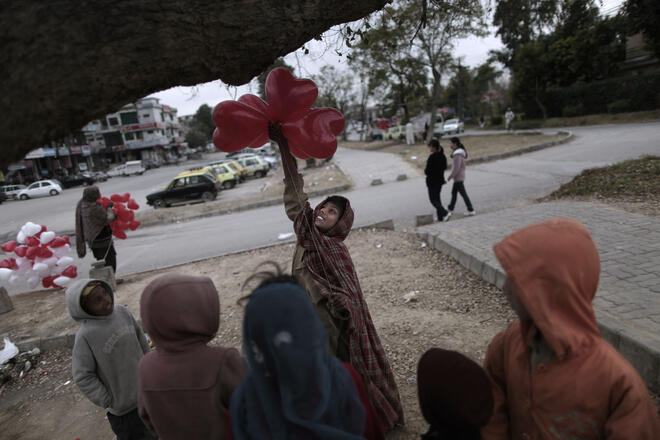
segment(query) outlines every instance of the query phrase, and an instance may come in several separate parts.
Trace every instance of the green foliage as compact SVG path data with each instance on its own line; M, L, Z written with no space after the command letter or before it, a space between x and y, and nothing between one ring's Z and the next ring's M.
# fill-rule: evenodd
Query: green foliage
M498 126L503 124L503 117L499 115L495 115L491 117L491 125L493 125Z
M194 129L189 130L185 137L185 140L190 148L195 148L199 147L204 146L209 142L210 138L211 137L207 137L205 133L201 131L197 128L192 128Z
M567 117L572 117L576 116L583 115L585 110L584 107L583 103L577 102L579 103L575 103L567 105L562 109L562 116Z
M215 126L212 119L212 111L211 107L206 104L202 104L198 109L193 118L191 125L191 130L196 130L205 137L207 141L211 139Z
M565 107L577 102L583 105L583 114L605 113L609 111L608 104L623 100L628 101L629 106L625 111L638 111L656 109L659 105L657 91L660 90L660 73L651 74L628 77L619 77L591 83L580 83L564 88L552 87L545 92L545 99L549 116L561 116Z
M629 99L620 99L607 104L608 113L621 113L629 111L631 107L631 103Z

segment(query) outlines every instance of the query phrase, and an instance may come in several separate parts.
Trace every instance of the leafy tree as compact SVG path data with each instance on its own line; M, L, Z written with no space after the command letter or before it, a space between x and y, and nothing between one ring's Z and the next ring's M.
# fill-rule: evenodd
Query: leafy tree
M195 148L199 147L204 146L209 142L210 138L203 132L197 128L193 128L189 130L185 137L185 140L190 148Z
M348 113L350 107L354 102L354 77L350 72L337 70L333 65L326 65L320 68L320 73L312 77L316 84L319 90L319 95L316 103L316 107L330 107L338 109L348 120L350 116ZM347 133L344 129L342 136L346 140Z
M215 128L212 118L212 111L211 107L206 104L202 104L198 109L193 117L191 124L191 129L197 131L206 137L207 141L211 139Z

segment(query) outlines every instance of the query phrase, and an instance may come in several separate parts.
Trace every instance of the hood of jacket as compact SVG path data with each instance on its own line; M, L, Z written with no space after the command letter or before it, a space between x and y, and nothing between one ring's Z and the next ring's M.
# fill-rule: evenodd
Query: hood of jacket
M157 349L162 349L168 351L182 351L192 344L204 344L213 339L219 327L220 304L217 290L210 278L175 274L159 276L148 284L142 294L140 301L140 312L144 328L154 342Z
M90 281L99 282L103 284L107 292L109 292L113 300L113 306L114 304L114 293L110 285L103 281L94 279L83 278L77 280L66 289L66 299L68 311L73 319L79 322L91 319L105 319L109 316L97 316L87 313L82 307L80 303L80 298L84 288Z
M520 299L533 321L521 321L521 327L524 339L528 344L536 328L540 331L559 359L578 354L584 348L591 346L596 338L600 338L592 303L597 289L600 271L600 263L596 245L587 230L582 224L570 219L555 219L526 227L508 236L494 246L495 254L508 277L518 286Z
M466 151L462 148L458 148L452 152L451 157L452 157L455 155L461 155L466 156Z
M342 215L331 229L325 233L326 236L341 239L343 242L350 233L354 220L354 213L348 199L341 197L346 201L346 205ZM328 199L326 198L323 202L318 204L314 210L314 218L319 215L321 208L327 203Z

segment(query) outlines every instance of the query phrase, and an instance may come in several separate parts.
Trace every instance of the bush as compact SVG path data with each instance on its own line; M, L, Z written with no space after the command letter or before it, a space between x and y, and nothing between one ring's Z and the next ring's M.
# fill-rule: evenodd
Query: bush
M625 111L637 111L652 110L660 107L656 93L649 92L660 90L660 73L614 78L590 83L580 83L564 88L548 88L543 99L549 117L566 116L565 111L574 111L575 103L580 103L583 107L583 114L595 114L608 112L610 104L620 101L628 101L628 106Z
M503 117L501 116L492 116L491 119L491 125L502 125L503 121Z
M540 128L542 127L542 120L522 120L520 121L516 121L514 122L514 126L516 130L524 130Z
M583 104L581 103L578 103L574 104L566 105L562 110L562 116L566 117L570 117L579 116L585 114L585 109Z
M631 105L629 100L627 99L621 99L612 102L609 104L607 106L608 113L620 113L628 111L629 108L630 110Z

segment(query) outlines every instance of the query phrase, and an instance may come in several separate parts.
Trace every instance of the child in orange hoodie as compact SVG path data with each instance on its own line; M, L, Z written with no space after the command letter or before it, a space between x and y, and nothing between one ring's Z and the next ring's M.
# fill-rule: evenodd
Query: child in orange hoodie
M555 219L526 227L506 237L494 247L495 254L508 277L503 289L519 319L495 337L488 348L484 367L491 382L495 404L493 415L488 425L482 429L482 439L624 439L647 440L660 439L660 418L645 386L635 369L610 345L600 335L591 303L596 292L600 270L599 256L595 245L587 230L578 222L566 219Z

